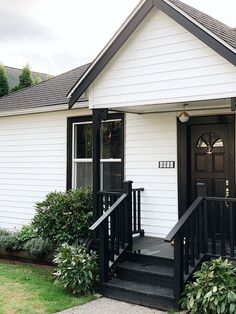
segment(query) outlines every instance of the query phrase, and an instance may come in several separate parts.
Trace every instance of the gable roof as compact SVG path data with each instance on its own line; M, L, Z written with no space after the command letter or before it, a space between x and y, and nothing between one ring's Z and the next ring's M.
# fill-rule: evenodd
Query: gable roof
M22 71L22 69L6 66L3 67L6 69L8 75L9 85L11 89L19 84L19 76ZM51 75L43 73L31 71L33 79L37 78L35 77L40 77L42 81L44 81L48 79Z
M85 70L88 68L89 64L87 64L47 80L40 83L23 89L2 97L0 97L0 114L6 112L21 110L52 106L57 105L68 104L68 100L66 96L71 87L78 79L78 77L81 77Z
M97 77L102 70L108 63L145 17L153 7L156 7L162 11L214 50L234 65L236 65L236 31L219 21L196 9L178 0L143 0L134 10L120 29L111 40L81 77L77 81L77 82L72 88L67 96L69 98L69 108L71 108L77 100Z
M169 0L169 1L198 22L199 23L216 35L235 49L236 49L236 32L235 28L232 28L209 15L202 12L178 0Z

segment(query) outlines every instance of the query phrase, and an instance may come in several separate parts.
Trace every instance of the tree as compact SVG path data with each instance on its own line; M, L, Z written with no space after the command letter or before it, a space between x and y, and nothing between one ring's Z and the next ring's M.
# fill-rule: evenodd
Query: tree
M35 85L41 83L42 81L41 77L37 74L34 78L34 80L33 84Z
M9 92L9 90L8 75L3 65L0 64L0 97L8 94Z
M21 75L20 73L19 78L19 89L33 85L33 80L31 70L28 64L22 69Z

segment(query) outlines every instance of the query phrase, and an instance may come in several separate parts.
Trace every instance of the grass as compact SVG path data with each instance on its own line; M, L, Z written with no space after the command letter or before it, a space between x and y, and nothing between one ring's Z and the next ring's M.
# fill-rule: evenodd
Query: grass
M40 314L55 313L74 306L83 304L95 299L94 295L88 296L84 296L78 297L72 296L65 292L62 288L58 287L53 284L53 278L51 274L54 269L50 267L38 266L28 264L4 262L0 261L0 314Z

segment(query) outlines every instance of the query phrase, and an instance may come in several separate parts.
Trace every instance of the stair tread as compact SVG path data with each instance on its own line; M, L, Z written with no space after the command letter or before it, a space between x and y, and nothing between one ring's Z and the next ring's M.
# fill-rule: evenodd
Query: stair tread
M123 289L124 290L145 294L150 296L151 295L162 297L169 299L174 299L173 290L173 289L165 287L157 286L130 281L123 280L116 278L115 278L104 284L105 286Z
M169 277L173 277L174 273L173 267L162 265L154 265L147 263L134 262L130 261L124 261L126 262L122 262L118 267L119 268L137 271L146 273L153 274L161 275Z

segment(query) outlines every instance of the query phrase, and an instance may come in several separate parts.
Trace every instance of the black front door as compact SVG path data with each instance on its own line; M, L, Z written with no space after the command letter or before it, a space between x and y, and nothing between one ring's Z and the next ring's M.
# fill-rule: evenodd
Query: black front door
M189 152L190 166L189 173L190 177L189 180L191 184L190 191L190 200L191 202L196 198L197 194L196 186L199 181L206 184L208 196L216 196L220 197L229 196L230 191L232 192L231 184L234 179L234 175L230 168L230 160L232 160L231 154L234 155L233 147L230 150L229 143L229 137L230 135L228 122L220 124L198 124L189 126L190 138Z
M185 124L178 122L178 156L179 160L178 165L179 169L179 216L181 216L187 208L195 199L197 195L197 189L196 184L199 182L205 183L207 187L207 194L210 196L226 196L235 197L235 150L234 137L235 139L234 118L233 114L227 116L193 117Z

